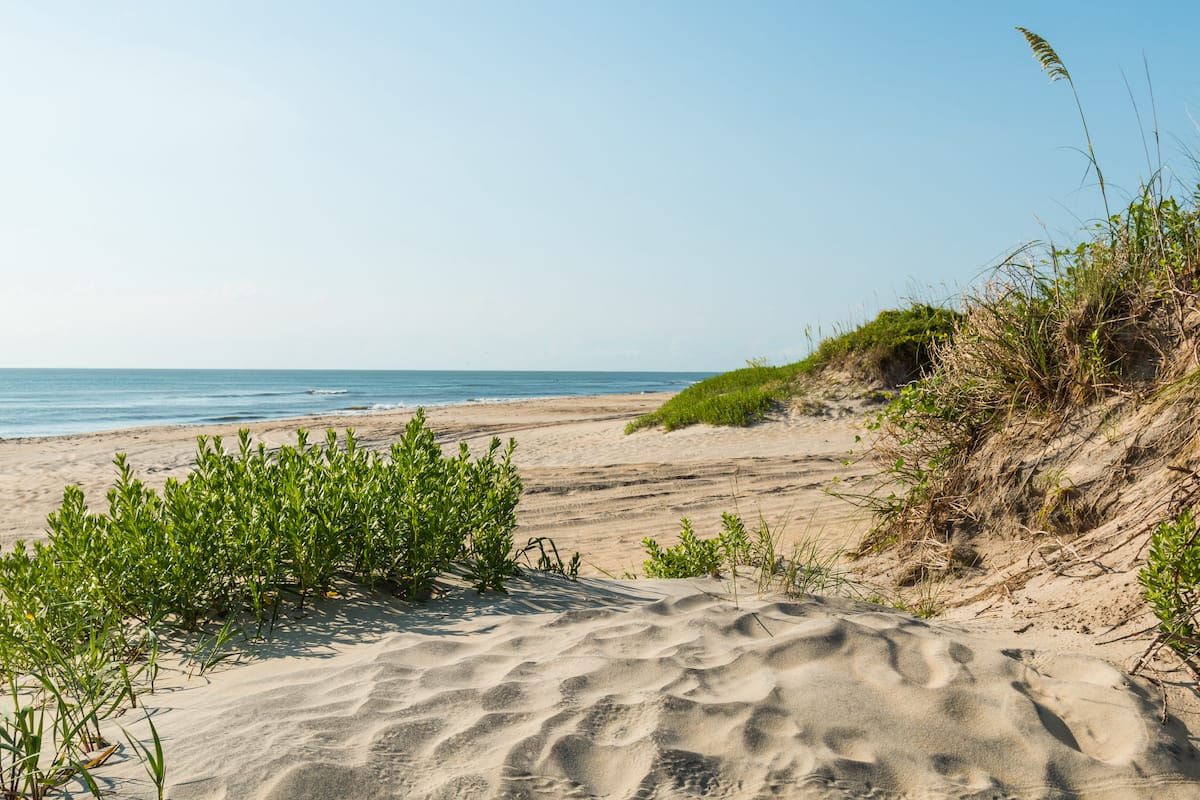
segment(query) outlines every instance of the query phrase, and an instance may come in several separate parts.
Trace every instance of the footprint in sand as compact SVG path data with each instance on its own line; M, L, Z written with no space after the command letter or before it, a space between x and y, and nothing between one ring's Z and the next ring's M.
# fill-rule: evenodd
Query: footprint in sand
M895 667L910 682L928 689L939 689L959 680L974 681L966 667L974 658L974 652L963 644L943 638L922 637L916 647L900 647Z
M561 776L580 786L586 786L590 793L603 797L632 797L651 770L655 751L652 746L609 746L597 744L584 734L569 733L560 737L550 745L548 757L539 766L539 774Z
M1003 797L1002 788L994 778L967 760L952 754L934 754L929 761L933 770L947 780L948 783L974 796Z
M1043 659L1043 663L1033 664L1034 654L1023 651L1005 651L1005 655L1023 663L1022 681L1014 682L1013 687L1033 705L1041 726L1064 745L1095 760L1114 765L1128 765L1144 748L1149 737L1146 721L1154 719L1154 708L1141 692L1122 691L1124 681L1120 673L1110 666L1090 659L1067 656Z

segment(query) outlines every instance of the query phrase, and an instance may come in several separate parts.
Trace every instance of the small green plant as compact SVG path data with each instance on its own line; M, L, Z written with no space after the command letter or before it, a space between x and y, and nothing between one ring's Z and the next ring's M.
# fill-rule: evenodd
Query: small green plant
M680 578L716 575L723 560L719 539L702 540L697 537L689 519L685 517L680 520L682 528L677 545L663 550L655 539L647 537L642 542L648 556L642 569L648 578Z
M1175 517L1159 524L1152 535L1146 565L1139 571L1138 580L1144 591L1144 595L1159 621L1160 633L1166 643L1180 652L1192 654L1200 650L1200 641L1197 637L1197 612L1200 608L1200 539L1195 518L1190 510L1185 510Z
M917 586L917 594L915 598L906 604L906 610L923 619L930 619L937 615L942 608L943 604L941 597L944 585L936 576L928 575Z
M822 546L816 539L804 539L794 546L790 558L782 560L777 571L779 588L791 595L816 594L833 594L852 597L860 594L859 589L839 565L844 553L838 549L831 550ZM760 569L766 569L766 562L760 562Z
M865 602L914 615L922 619L930 619L937 615L940 608L936 590L928 593L924 591L912 602L895 593L876 591L860 598Z
M228 647L231 640L240 632L236 625L233 617L229 617L224 622L214 633L210 634L201 633L196 644L189 648L190 652L187 659L191 663L193 672L198 675L203 675L228 659L238 654Z
M75 718L67 711L74 702L44 675L27 675L31 683L23 685L10 673L7 678L6 710L0 728L0 794L7 800L41 800L73 778L79 778L90 793L99 798L99 789L90 774L86 753L88 744L97 744L82 729L85 722ZM47 724L52 729L47 737ZM93 764L104 759L94 759Z
M1078 513L1073 499L1079 494L1073 481L1060 469L1051 469L1034 482L1043 495L1042 507L1034 514L1034 522L1038 529L1053 532L1068 532L1072 530Z
M562 575L571 580L576 580L581 566L581 556L579 552L575 552L567 562L563 561L553 540L547 537L530 538L525 547L517 554L536 570ZM537 552L537 561L532 561L531 556Z
M122 730L129 744L139 755L148 776L155 787L158 800L163 800L165 791L166 771L166 764L161 739L152 720L148 714L145 719L150 731L153 749L142 741L134 737L127 731Z
M699 539L687 517L681 519L681 530L678 544L665 550L652 538L643 538L643 544L648 556L643 568L645 575L651 578L680 578L706 576L719 576L723 565L735 570L737 564L746 562L750 554L750 543L742 520L737 515L726 513L722 515L722 530L718 536L708 539Z
M758 563L757 578L757 588L760 594L769 590L778 573L784 569L784 560L777 556L778 537L771 529L765 519L760 519L760 525L754 541L751 546Z

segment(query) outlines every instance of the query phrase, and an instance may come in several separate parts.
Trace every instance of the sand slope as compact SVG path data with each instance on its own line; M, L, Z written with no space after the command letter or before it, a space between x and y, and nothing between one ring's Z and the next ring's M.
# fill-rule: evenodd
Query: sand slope
M469 590L421 609L361 601L329 606L261 650L261 659L147 698L170 755L170 798L216 798L753 798L768 797L1195 798L1200 762L1180 724L1161 725L1153 688L1096 659L1013 647L960 626L939 625L852 601L728 598L728 585L715 580L622 582L543 578L516 584L510 598L477 599ZM147 791L132 760L105 768L108 785L131 797Z

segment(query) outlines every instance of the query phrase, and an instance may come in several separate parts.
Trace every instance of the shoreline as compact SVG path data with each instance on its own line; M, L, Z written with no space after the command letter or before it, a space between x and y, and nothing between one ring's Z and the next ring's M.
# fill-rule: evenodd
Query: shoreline
M172 422L152 423L60 433L17 436L0 436L0 442L18 442L98 435L113 436L157 429L220 428L225 429L232 426L236 430L253 426L294 423L310 419L324 420L353 419L381 415L397 414L411 417L419 409L429 410L470 406L503 405L536 402L595 398L660 397L660 403L678 392L624 392L608 394L580 395L550 395L530 397L473 399L458 401L379 408L351 408L284 416L249 417L224 420L207 420L195 422ZM355 426L342 426L343 430ZM322 430L332 426L322 425Z
M506 370L120 370L0 370L0 394L4 399L0 438L13 439L114 431L137 427L172 425L247 424L310 416L351 416L378 411L410 410L421 407L612 394L678 392L711 373L686 371Z

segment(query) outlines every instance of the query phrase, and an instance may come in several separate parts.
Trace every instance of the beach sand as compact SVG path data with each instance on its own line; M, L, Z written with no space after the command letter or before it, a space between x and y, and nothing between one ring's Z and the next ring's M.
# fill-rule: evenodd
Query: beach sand
M856 508L825 493L834 478L861 474L861 468L843 466L854 443L860 415L853 407L837 408L830 417L782 416L768 425L747 428L692 427L666 435L656 430L623 435L624 426L631 418L654 409L669 395L641 394L436 407L427 411L428 422L443 444L454 448L461 440L481 449L494 436L517 439L516 460L526 487L519 508L519 537L551 536L562 550L583 553L585 576L641 571L643 537L674 538L682 516L688 516L703 536L717 532L722 512L737 509L752 523L762 517L789 542L812 536L837 547L855 543L865 527L866 517ZM0 440L0 546L7 548L16 539L44 538L45 516L59 506L65 484L81 485L93 510L105 508L105 492L114 479L113 455L122 450L139 477L157 490L170 477L183 478L192 467L197 435L222 436L228 447L236 446L237 425L152 427L59 437ZM294 442L298 426L314 432L352 427L363 446L385 448L398 439L411 412L390 412L366 415L317 417L245 425L270 447Z
M1200 795L1199 720L1194 695L1173 672L1160 684L1122 672L1147 638L1103 642L1073 626L1056 624L1055 606L1040 607L1036 591L1010 601L960 604L949 620L929 620L845 598L760 596L751 585L718 579L655 581L598 577L640 571L643 535L673 543L681 515L690 517L702 535L715 533L722 510L768 520L790 542L811 539L830 549L852 546L868 525L864 512L825 493L832 480L863 473L850 456L864 409L848 403L820 416L784 415L752 428L621 433L626 422L664 399L641 395L431 408L428 422L447 445L514 436L524 485L517 537L552 535L562 551L581 551L586 577L575 583L545 575L514 580L509 596L482 596L456 585L425 606L356 593L279 624L274 637L202 676L165 669L157 693L141 698L141 709L151 714L166 746L169 798L692 798L926 798L1191 798ZM115 450L125 451L138 474L153 485L187 473L197 433L234 435L234 428L175 427L0 442L0 503L4 540L38 537L66 482L81 483L95 507L101 505ZM353 425L368 446L386 446L398 436L408 414L303 420L309 430ZM126 747L95 775L103 788L131 797L154 796L141 766ZM254 435L274 446L293 440L297 421L252 424ZM147 740L139 710L117 721ZM943 600L955 608L953 585Z

